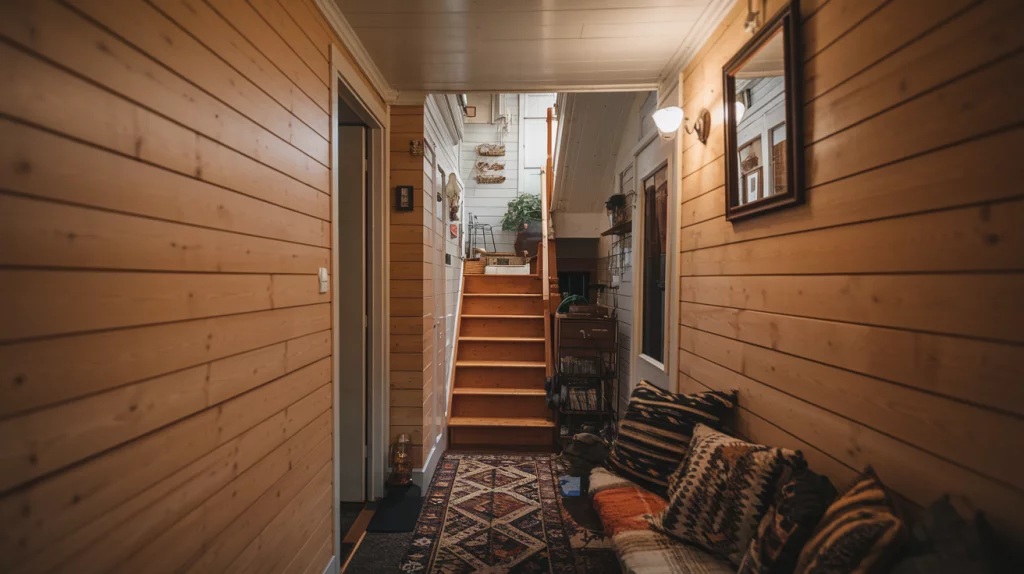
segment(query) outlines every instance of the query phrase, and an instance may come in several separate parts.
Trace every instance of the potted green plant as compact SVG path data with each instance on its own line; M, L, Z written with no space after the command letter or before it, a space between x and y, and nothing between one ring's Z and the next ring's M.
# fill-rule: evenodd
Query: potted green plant
M613 194L605 203L609 219L609 224L614 227L617 224L625 221L625 195L621 194Z
M501 229L507 231L517 231L515 246L517 254L527 251L531 255L536 255L536 242L540 240L541 226L540 222L542 213L540 197L536 195L525 193L508 202L508 208L501 221Z

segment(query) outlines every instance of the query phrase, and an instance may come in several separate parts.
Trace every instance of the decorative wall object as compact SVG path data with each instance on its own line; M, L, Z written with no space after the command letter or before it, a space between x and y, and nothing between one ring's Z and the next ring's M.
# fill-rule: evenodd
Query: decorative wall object
M477 149L478 154L482 156L489 156L491 157L504 156L506 147L504 144L480 144Z
M503 171L505 168L505 162L498 162L476 161L475 167L479 172L490 171Z
M785 6L758 30L755 34L723 68L723 113L725 129L726 220L731 221L802 203L804 199L803 179L803 108L800 89L791 86L802 86L801 72L800 17L792 3ZM765 86L768 91L774 84L781 87L783 105L768 106L759 102L759 94L772 92L752 90L751 86ZM749 22L757 23L760 15L751 10Z
M397 211L412 211L414 208L414 190L413 186L396 186L396 193L395 206Z
M480 174L474 177L476 181L481 184L498 184L506 182L506 176L502 175L496 175Z
M461 208L461 201L462 187L456 178L454 173L448 175L448 180L445 186L445 193L448 199L449 213L449 221L459 221L458 215Z
M410 140L410 154L414 156L424 156L423 140Z

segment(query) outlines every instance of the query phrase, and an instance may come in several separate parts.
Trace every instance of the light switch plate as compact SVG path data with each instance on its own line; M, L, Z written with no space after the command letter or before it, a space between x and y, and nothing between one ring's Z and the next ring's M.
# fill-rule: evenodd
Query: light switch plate
M319 284L319 293L323 294L327 292L329 286L329 282L328 273L326 268L321 267L318 272Z

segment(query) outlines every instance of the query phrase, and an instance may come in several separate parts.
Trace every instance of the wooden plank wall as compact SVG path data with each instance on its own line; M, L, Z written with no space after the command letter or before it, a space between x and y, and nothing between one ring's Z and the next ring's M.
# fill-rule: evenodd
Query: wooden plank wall
M329 48L337 40L311 0L65 0L0 2L0 295L0 550L0 570L7 572L321 572L333 553L331 507L331 323L329 295L318 294L316 272L331 261Z
M1018 548L1024 541L1024 433L1024 301L1024 232L1024 188L1018 183L1019 151L1024 143L1024 57L1019 29L1024 7L1020 1L832 0L803 2L805 156L808 201L805 205L731 225L724 217L721 67L749 37L742 30L746 2L738 4L683 73L683 104L689 118L703 106L712 110L714 127L706 147L683 135L680 352L679 386L684 390L740 388L740 431L753 439L801 449L814 466L842 485L869 463L910 505L925 506L945 492L987 513L999 532Z
M414 210L402 212L394 210L395 193L391 192L390 235L390 375L390 432L392 444L401 433L409 434L413 443L411 455L414 468L422 467L425 439L429 439L430 426L425 424L424 407L433 379L433 300L430 295L433 291L430 245L434 200L425 191L425 157L410 155L410 140L424 140L424 105L401 105L390 107L390 174L392 191L401 184L414 186Z

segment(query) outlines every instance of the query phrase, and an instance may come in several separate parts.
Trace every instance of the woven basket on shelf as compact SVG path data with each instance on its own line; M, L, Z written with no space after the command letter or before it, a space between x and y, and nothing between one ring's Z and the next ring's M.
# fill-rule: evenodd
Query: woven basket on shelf
M486 265L485 261L481 259L467 259L464 263L465 274L484 274Z
M475 176L477 183L484 184L498 184L506 182L506 176L502 175L489 175L482 174Z
M504 156L506 147L504 144L480 144L477 148L478 154L482 156Z

